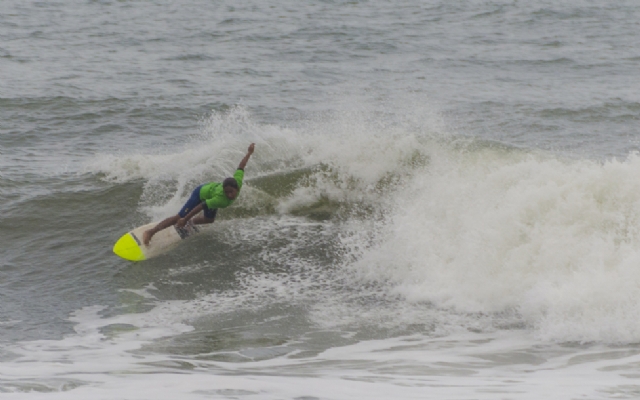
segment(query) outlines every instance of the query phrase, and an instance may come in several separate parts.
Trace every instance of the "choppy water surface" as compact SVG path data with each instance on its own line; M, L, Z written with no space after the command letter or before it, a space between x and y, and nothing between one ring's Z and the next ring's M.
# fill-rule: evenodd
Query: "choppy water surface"
M493 2L385 1L248 2L26 1L0 4L0 345L0 390L6 398L184 399L424 399L636 398L640 393L640 191L637 125L640 111L638 6L633 2ZM221 211L215 226L163 257L134 265L111 254L112 245L127 229L175 214L194 186L231 175L251 141L256 143L241 198L233 207Z

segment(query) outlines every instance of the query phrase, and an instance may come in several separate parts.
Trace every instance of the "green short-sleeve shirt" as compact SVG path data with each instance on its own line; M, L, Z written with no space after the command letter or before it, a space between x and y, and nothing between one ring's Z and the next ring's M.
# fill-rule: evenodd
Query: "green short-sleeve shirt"
M200 199L205 203L207 208L210 209L224 208L230 206L234 201L227 198L224 192L222 183L216 182L212 182L202 186L200 193ZM233 176L238 184L238 191L240 191L243 182L244 172L243 170L237 169Z

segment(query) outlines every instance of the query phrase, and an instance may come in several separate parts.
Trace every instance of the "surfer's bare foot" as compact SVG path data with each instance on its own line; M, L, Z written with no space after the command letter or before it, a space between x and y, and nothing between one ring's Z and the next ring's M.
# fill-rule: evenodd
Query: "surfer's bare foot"
M151 230L148 230L143 233L143 242L145 246L148 246L151 239L153 235Z

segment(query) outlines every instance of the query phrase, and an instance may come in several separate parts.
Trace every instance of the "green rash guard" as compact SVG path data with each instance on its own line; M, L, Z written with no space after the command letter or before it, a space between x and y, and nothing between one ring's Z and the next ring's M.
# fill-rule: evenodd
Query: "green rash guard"
M222 183L216 182L212 182L202 186L199 194L200 196L200 200L203 201L208 209L224 208L230 206L234 201L227 198L224 192ZM244 174L243 170L237 169L233 176L238 184L238 193L242 186Z

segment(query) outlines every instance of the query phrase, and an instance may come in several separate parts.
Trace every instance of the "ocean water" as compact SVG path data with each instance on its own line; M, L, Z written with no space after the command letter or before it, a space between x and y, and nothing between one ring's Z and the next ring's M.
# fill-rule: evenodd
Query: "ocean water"
M635 399L640 397L640 33L640 4L634 1L296 1L59 1L2 1L0 9L0 397L10 399L295 399ZM166 255L140 263L125 262L110 252L115 241L131 228L175 214L196 185L231 175L252 141L256 143L239 201L219 213L215 225Z

